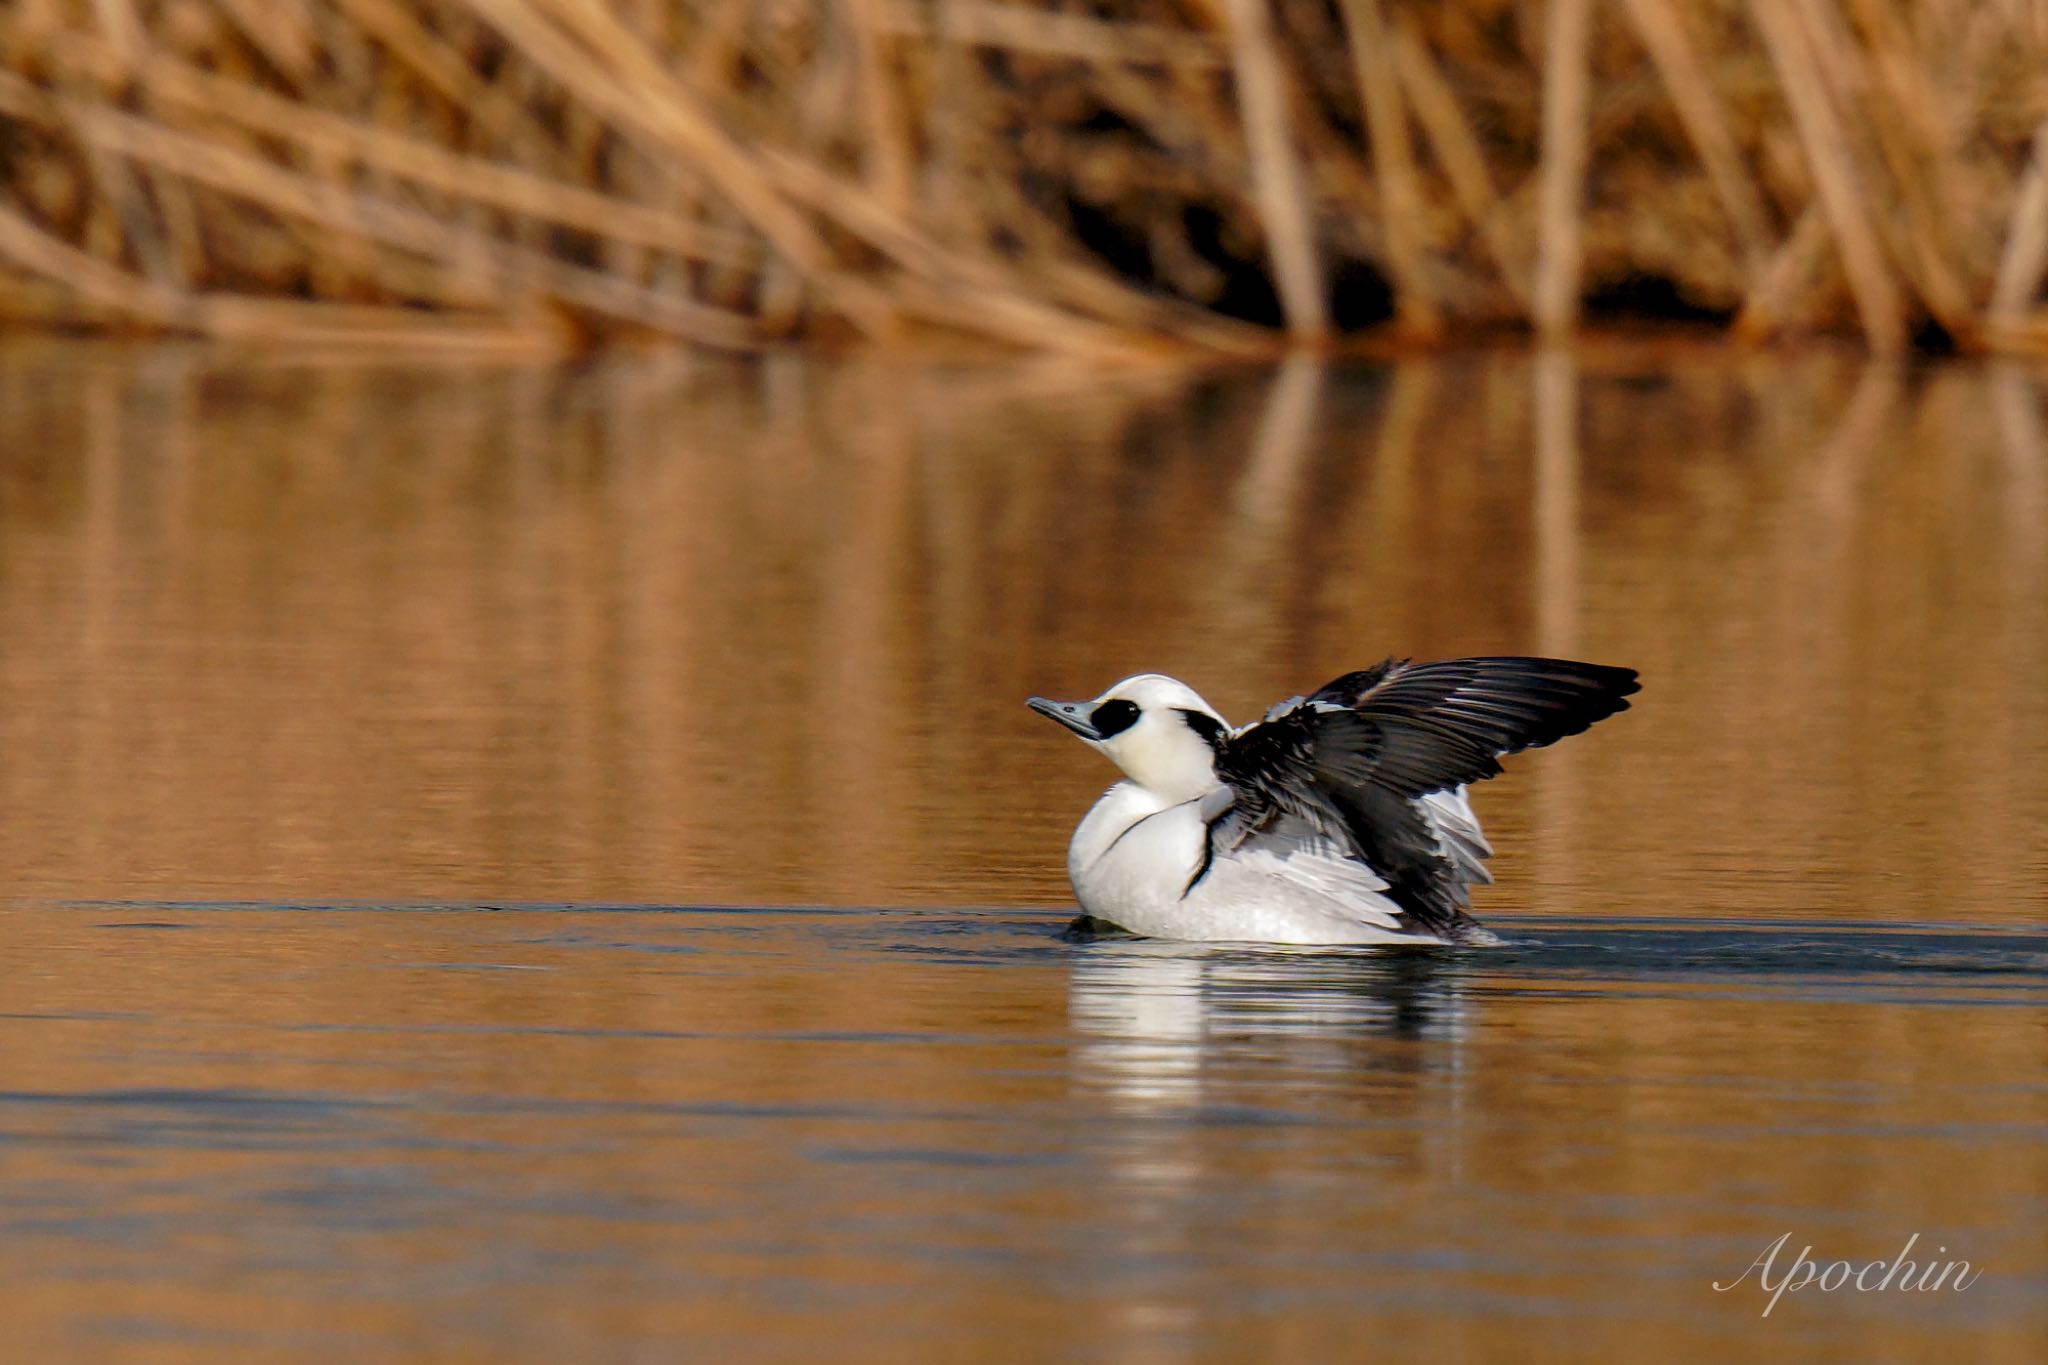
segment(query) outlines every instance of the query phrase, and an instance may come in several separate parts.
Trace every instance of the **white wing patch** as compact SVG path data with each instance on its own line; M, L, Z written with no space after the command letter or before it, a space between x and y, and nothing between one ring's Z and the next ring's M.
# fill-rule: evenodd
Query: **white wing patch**
M1471 809L1466 787L1460 787L1428 794L1418 799L1437 837L1440 850L1451 863L1459 880L1466 884L1492 884L1493 878L1484 861L1493 851Z
M1275 703L1269 707L1260 724L1271 723L1304 703L1306 699L1302 696L1297 695ZM1247 725L1233 728L1232 737L1240 736L1254 726Z
M1391 930L1414 932L1398 906L1384 896L1389 883L1364 862L1344 855L1333 841L1292 820L1282 820L1226 854L1219 854L1202 887L1215 897L1247 897L1254 888L1292 900L1301 910L1314 909L1343 921Z

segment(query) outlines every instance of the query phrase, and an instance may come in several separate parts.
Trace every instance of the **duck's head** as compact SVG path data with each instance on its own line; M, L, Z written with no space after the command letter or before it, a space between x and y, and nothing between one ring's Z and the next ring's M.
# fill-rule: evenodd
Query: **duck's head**
M1215 745L1228 729L1227 723L1202 697L1181 681L1161 675L1145 674L1124 679L1092 701L1065 703L1034 696L1026 703L1035 711L1057 721L1114 762L1132 780L1166 801L1191 800L1214 788L1218 781L1214 767Z

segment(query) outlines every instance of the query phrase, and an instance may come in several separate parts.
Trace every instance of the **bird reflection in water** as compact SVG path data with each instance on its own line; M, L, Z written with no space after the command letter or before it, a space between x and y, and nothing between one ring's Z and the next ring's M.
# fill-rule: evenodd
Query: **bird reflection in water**
M1070 1078L1078 1100L1105 1115L1088 1137L1098 1220L1087 1255L1094 1276L1117 1284L1116 1326L1127 1359L1187 1361L1228 1325L1216 1303L1198 1289L1205 1267L1264 1265L1285 1259L1287 1229L1327 1222L1332 1200L1377 1202L1428 1184L1462 1185L1477 1139L1467 1111L1466 1041L1473 1031L1466 968L1443 950L1208 944L1078 935L1069 978Z
M1095 936L1076 928L1083 946L1072 961L1068 1015L1076 1035L1074 1073L1078 1082L1106 1090L1135 1110L1235 1102L1206 1079L1243 1061L1265 1071L1319 1074L1340 1088L1348 1075L1377 1081L1404 1074L1455 1071L1470 1012L1452 957L1439 951L1203 944ZM1441 1046L1388 1048L1387 1040L1423 1041Z

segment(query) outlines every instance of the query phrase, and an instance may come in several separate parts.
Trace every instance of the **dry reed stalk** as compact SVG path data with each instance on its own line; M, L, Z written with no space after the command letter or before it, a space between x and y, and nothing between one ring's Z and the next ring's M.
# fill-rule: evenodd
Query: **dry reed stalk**
M1288 124L1286 83L1266 0L1221 0L1251 163L1252 191L1264 223L1276 281L1290 333L1299 341L1319 340L1328 330L1328 316L1305 179Z
M1505 288L1525 314L1529 307L1528 269L1524 253L1516 248L1503 224L1503 208L1496 194L1481 142L1422 41L1408 25L1397 25L1393 31L1394 55L1405 89L1461 208L1483 242Z
M718 129L714 121L606 12L595 4L564 0L545 11L528 0L462 0L515 43L526 56L596 112L634 127L681 155L727 197L741 213L799 269L808 273L822 267L826 253L813 228L764 184L750 158Z
M139 262L142 276L169 289L183 290L184 281L179 279L175 262L142 191L139 179L125 162L89 146L85 158L91 179L98 187Z
M416 309L212 295L197 302L195 315L201 332L219 340L260 345L353 349L364 348L451 352L470 357L543 358L562 354L572 349L572 339L558 321L543 315L510 316L492 311L444 312L424 316Z
M294 85L302 86L312 74L315 52L311 21L300 0L218 0L240 30L276 71Z
M933 234L946 241L978 240L987 230L986 216L976 196L959 192L973 165L971 122L978 116L970 88L975 54L957 40L954 28L957 7L949 3L936 6L934 17L935 46L926 65L926 103L929 110L925 187L921 208Z
M163 232L173 258L176 281L181 288L190 288L204 273L206 250L200 214L189 186L177 178L145 170L143 178L158 209Z
M143 28L130 0L93 0L93 7L99 28L117 51L130 56L139 55L145 48L145 36Z
M713 348L749 350L759 342L749 321L686 299L655 294L624 281L520 247L492 241L401 204L291 174L247 154L108 109L58 102L64 120L97 147L336 231L347 239L376 243L438 260L455 292L452 301L474 300L499 290L528 293L540 283L566 301Z
M384 49L426 83L438 96L506 134L524 121L489 81L481 80L456 51L438 35L432 32L399 0L334 0L335 5Z
M846 22L852 37L854 62L859 70L868 135L870 187L886 209L902 216L910 211L913 180L913 155L895 82L887 69L881 0L844 0ZM822 119L829 111L820 105L815 112Z
M1592 0L1550 0L1546 11L1544 87L1538 221L1538 248L1531 294L1532 317L1540 332L1553 337L1569 331L1576 322L1580 289L1582 199L1587 155L1587 126L1589 95L1588 48Z
M1772 234L1762 200L1742 165L1740 152L1717 94L1700 62L1674 0L1624 0L1629 18L1671 96L1674 108L1724 209L1753 280L1762 271L1771 251Z
M1413 160L1406 114L1388 28L1377 0L1343 0L1342 6L1359 87L1363 99L1377 184L1380 215L1399 316L1410 331L1431 338L1441 333L1444 321L1424 278L1424 251L1416 236L1416 225L1424 209Z
M180 291L139 279L65 242L5 204L0 204L0 257L31 273L60 280L90 303L113 314L153 322L173 330L197 330L189 296Z
M1896 352L1904 346L1904 308L1870 221L1848 141L1824 80L1820 57L1811 47L1798 15L1782 0L1751 0L1750 10L1782 80L1782 88L1797 125L1817 192L1839 249L1868 345L1880 353Z
M1176 31L1140 21L1109 20L1068 13L1031 11L1015 5L984 3L979 0L947 0L938 25L929 25L915 7L905 3L877 3L882 25L887 33L1007 50L1073 58L1095 63L1154 64L1212 70L1228 65L1228 56L1209 34Z
M1948 204L1955 194L1944 172L1947 156L1938 99L1911 55L1911 41L1884 0L1849 0L1864 33L1868 65L1872 73L1872 98L1864 102L1878 147L1897 189L1915 283L1931 314L1963 346L1973 345L1977 326L1968 291L1950 260L1953 247L1965 234L1950 218Z
M1759 273L1734 321L1733 330L1738 338L1750 341L1764 341L1782 330L1796 299L1809 292L1809 284L1824 256L1830 237L1825 212L1816 204L1803 213L1789 235Z
M2030 159L2017 191L1989 309L1989 321L1995 326L2008 326L2021 318L2028 304L2040 291L2044 270L2048 270L2048 120L2044 120L2035 133Z

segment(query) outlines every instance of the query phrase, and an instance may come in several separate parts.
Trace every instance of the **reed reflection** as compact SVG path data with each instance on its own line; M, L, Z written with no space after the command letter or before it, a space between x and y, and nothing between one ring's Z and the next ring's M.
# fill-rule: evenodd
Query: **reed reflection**
M1552 912L1926 914L1930 896L1960 913L2010 914L2011 871L2039 846L2048 799L2031 756L2048 743L2048 602L2039 376L2014 366L1905 373L1826 353L1752 361L1585 353L1214 373L1168 370L617 358L582 369L273 364L193 351L22 350L0 373L0 854L29 892L1065 904L1061 851L1073 822L1108 778L1017 706L1030 693L1086 695L1139 668L1185 677L1234 717L1384 655L1550 650L1635 664L1652 684L1624 727L1530 761L1477 796L1502 852L1488 905ZM1926 800L1962 772L2001 796L1981 805Z

